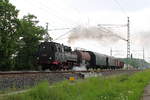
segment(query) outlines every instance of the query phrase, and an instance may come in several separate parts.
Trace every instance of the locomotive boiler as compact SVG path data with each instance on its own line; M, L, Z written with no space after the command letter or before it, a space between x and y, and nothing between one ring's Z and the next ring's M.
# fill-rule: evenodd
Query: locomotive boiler
M62 44L57 43L53 42L42 42L39 46L38 52L37 55L38 55L37 58L38 64L42 66L42 70L48 69L53 70L67 69L71 69L73 66L73 65L77 63L77 57L76 53L72 52L71 47L65 46Z

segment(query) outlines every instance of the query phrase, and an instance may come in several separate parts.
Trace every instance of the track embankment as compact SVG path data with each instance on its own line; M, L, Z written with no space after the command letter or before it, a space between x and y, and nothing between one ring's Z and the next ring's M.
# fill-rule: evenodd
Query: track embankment
M25 89L25 88L33 86L37 84L42 81L47 80L50 84L61 81L66 80L67 80L71 77L74 77L76 80L79 79L94 76L104 76L120 74L128 74L133 73L138 71L140 70L92 70L88 71L52 71L54 72L48 71L47 72L41 71L28 71L24 72L20 71L8 72L0 72L0 90L4 90L12 88L21 89Z

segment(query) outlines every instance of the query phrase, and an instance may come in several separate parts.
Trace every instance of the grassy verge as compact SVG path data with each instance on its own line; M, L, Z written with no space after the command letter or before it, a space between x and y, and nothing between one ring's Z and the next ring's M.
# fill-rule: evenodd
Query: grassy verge
M90 78L83 80L76 81L72 82L66 81L59 83L49 87L48 83L47 82L43 82L41 83L30 91L26 93L10 96L5 98L5 99L3 97L3 100L139 100L142 95L144 87L147 85L150 80L150 70L144 70L146 71L135 73L137 74L131 75L124 75L108 77L96 77Z
M3 90L0 91L0 95L2 95L8 93L19 91L31 88L32 87L27 87L20 89L22 88L20 88L12 87L14 88L10 88Z

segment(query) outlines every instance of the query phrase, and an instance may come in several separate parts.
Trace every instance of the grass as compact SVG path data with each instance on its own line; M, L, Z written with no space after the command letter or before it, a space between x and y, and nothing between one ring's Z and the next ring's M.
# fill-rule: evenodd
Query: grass
M18 88L14 86L13 87L1 90L0 92L0 96L1 95L8 93L19 91L26 89L28 89L32 87L30 86L31 87L27 86L23 88Z
M150 82L150 70L144 70L146 71L136 73L132 75L122 75L107 77L96 77L90 78L83 80L74 81L72 82L66 81L55 84L49 87L49 86L48 82L43 82L38 85L32 89L31 90L31 91L21 94L13 95L2 99L5 100L140 100L141 96L142 96L144 87Z

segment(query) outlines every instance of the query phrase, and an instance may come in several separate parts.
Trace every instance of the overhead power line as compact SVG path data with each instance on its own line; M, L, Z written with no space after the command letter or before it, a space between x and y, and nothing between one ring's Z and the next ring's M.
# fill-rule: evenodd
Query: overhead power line
M107 26L116 27L126 27L128 25L124 24L99 24L96 26L100 26L105 27L103 26L109 27Z
M64 16L63 15L61 12L62 11L57 11L51 7L50 7L42 2L41 2L37 0L36 2L40 3L40 6L34 7L32 7L43 12L47 12L45 13L49 18L49 20L54 22L52 23L57 23L55 22L62 24L60 25L71 26L71 25L76 26L77 25L74 21L69 18L68 18ZM28 4L30 5L34 5L34 3L30 1L29 2ZM39 16L44 16L42 14ZM51 16L48 16L49 14ZM53 18L54 16L55 20Z
M55 29L50 29L47 31L58 31L56 30L60 31L58 30L64 30L73 29L71 28L53 28Z
M118 6L119 8L125 16L128 16L125 9L124 9L118 1L119 0L113 0Z
M55 15L55 17L56 17L62 21L66 23L67 22L71 23L69 24L74 24L75 27L77 24L75 21L66 16L65 17L63 12L62 14L63 9L62 9L59 11L51 7L46 4L42 3L44 2L36 1L39 2L42 6L41 7L45 8L48 13L51 14ZM59 7L58 7L56 8L61 8ZM55 4L54 3L54 5L55 5ZM50 12L50 10L51 10L51 11ZM59 14L59 15L58 16L58 14Z
M72 31L70 29L69 31L56 38L52 41L55 41L59 39L68 34Z

